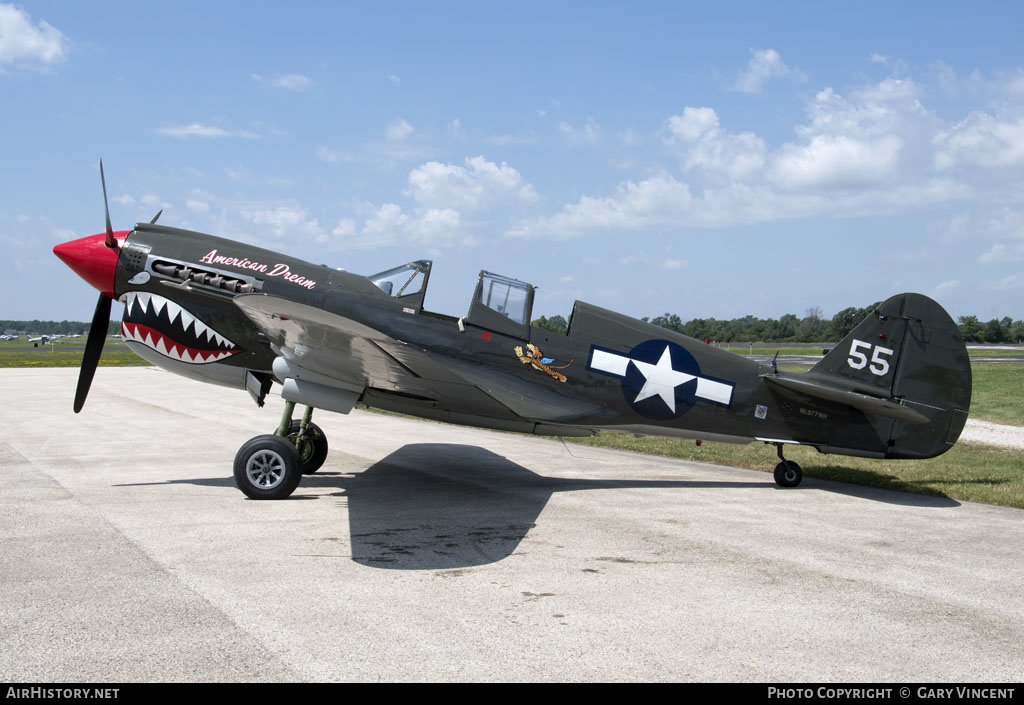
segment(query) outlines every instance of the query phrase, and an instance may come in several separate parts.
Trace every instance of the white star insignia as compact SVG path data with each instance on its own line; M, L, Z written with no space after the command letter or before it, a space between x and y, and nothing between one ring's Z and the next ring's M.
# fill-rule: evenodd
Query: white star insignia
M637 403L651 397L659 396L673 414L676 410L675 403L675 391L676 387L696 379L696 376L677 371L672 367L670 350L667 344L657 364L641 362L634 359L630 360L646 379L645 384L633 402Z

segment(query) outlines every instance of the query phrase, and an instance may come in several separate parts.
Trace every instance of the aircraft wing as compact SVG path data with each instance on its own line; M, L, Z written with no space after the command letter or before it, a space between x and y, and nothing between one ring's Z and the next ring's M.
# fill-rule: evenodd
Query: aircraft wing
M258 294L243 294L232 299L239 308L269 340L286 364L287 369L275 368L275 375L281 378L295 377L305 383L346 390L355 394L354 402L366 388L410 394L430 399L440 399L451 385L467 386L466 382L434 361L427 355L373 328L352 319L285 298ZM487 398L479 412L507 413L505 409ZM324 408L347 413L347 409L328 403L318 403Z
M567 423L600 410L600 406L525 383L513 375L467 361L444 358L443 363L428 351L395 338L353 319L284 298L259 294L243 294L232 300L270 341L288 365L274 366L278 377L294 375L305 383L348 391L353 404L364 390L371 389L439 403L451 410L493 418L513 418L552 423ZM322 400L317 406L337 411L348 412Z

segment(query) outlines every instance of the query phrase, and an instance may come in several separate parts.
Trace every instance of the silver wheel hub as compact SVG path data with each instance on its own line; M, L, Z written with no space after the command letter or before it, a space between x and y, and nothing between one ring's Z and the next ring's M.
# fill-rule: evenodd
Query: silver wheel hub
M247 461L245 470L248 481L253 485L265 490L272 489L282 482L286 469L285 460L280 454L273 450L265 449L252 454Z

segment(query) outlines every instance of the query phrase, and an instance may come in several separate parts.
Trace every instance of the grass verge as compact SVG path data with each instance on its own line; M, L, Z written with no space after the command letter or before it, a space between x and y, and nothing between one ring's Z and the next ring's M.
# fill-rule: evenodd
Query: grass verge
M970 417L1005 424L1024 426L1024 364L1015 363L976 364L972 366L973 384Z
M897 460L883 461L843 456L823 455L808 447L786 446L786 458L800 464L806 476L886 489L1020 508L1024 509L1024 456L1018 452L973 444L959 443L942 456L926 460ZM774 447L761 443L742 445L703 443L698 447L693 441L602 432L590 438L564 439L576 444L617 449L771 472L778 461Z
M45 346L45 347L26 349L0 349L0 368L80 367L82 361L83 349L64 349L60 346ZM104 349L99 362L99 366L150 366L151 364L121 344L112 344L108 342Z

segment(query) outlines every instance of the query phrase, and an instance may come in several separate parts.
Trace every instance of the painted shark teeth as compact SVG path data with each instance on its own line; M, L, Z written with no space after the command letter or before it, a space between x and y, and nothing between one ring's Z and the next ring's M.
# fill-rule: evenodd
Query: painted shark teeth
M125 340L142 344L169 358L190 364L204 364L220 361L241 352L234 343L216 331L178 303L157 294L149 292L128 292L120 298L125 305L125 312L122 324L122 335ZM179 341L194 340L190 345Z

